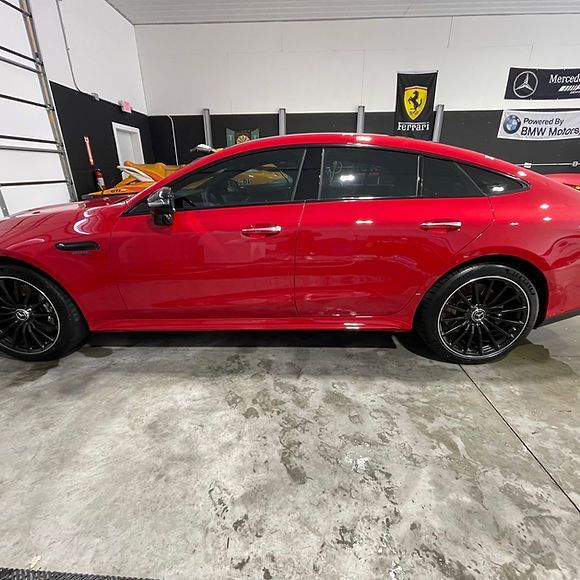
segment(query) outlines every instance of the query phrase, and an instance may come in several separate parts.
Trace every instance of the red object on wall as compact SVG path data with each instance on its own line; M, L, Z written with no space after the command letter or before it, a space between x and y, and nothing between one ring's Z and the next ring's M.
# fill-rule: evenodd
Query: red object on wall
M94 167L94 161L91 144L90 145L90 140L88 136L84 136L84 141L87 154L90 167Z

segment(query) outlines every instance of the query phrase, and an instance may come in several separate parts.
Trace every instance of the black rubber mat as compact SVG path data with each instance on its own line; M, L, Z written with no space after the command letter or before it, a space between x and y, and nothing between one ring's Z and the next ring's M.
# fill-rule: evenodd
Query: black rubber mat
M153 579L134 578L114 576L107 575L107 576L88 574L67 573L59 572L37 570L0 568L0 580L151 580Z

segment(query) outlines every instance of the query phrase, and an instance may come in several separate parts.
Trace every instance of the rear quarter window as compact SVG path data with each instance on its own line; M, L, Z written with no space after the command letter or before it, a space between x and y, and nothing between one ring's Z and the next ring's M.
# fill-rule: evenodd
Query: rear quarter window
M483 193L473 180L472 180L455 161L428 157L422 157L421 188L421 197L438 198L482 197Z
M517 192L528 188L527 184L516 179L477 167L465 165L462 165L462 169L471 177L483 193L487 195L498 195Z

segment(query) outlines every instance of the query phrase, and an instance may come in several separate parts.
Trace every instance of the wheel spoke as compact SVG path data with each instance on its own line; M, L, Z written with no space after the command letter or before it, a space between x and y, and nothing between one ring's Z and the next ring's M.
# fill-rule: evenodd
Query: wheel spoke
M470 334L465 346L463 350L466 355L473 340L475 332L475 324L471 324L470 327Z
M499 345L497 342L488 326L484 323L482 323L482 326L485 330L488 336L488 337L496 350L499 350Z
M0 338L5 336L6 334L7 336L8 331L15 327L18 323L17 319L16 321L15 319L10 325L0 331Z
M451 344L451 346L455 346L469 331L469 324L462 333L457 337L454 340Z
M445 336L461 328L467 324L469 323L466 321L464 321L464 322L442 333L443 336Z
M496 304L499 299L504 293L508 288L508 287L509 286L505 285L503 287L493 298L486 306L491 307L495 304Z
M8 290L6 286L6 280L0 280L0 297L2 301L10 305L14 305L17 303L15 303L13 298Z
M490 281L489 286L487 287L483 303L485 305L487 305L488 301L489 297L490 298L495 279L492 278Z
M451 322L463 321L466 319L465 316L461 316L459 317L454 317L442 319L442 322L448 323Z
M44 347L44 343L39 339L33 326L34 325L28 325L28 330L33 339L38 345L38 347L42 349Z
M503 310L503 313L510 313L522 311L526 311L529 309L525 306L520 306L522 307L507 309Z
M489 316L498 322L504 322L508 323L513 324L523 325L525 323L523 321L506 319L498 316L496 315L491 315Z
M461 290L458 290L457 294L465 304L469 307L473 306L472 305L471 303L466 297Z
M480 356L484 355L483 354L484 347L483 342L483 335L481 329L481 325L477 325L478 343L478 351Z
M513 339L514 337L492 321L493 320L488 319L487 322L493 328L509 339Z
M478 283L477 281L473 283L473 297L476 305L480 303L480 293Z
M37 326L35 328L36 332L42 336L42 337L46 338L49 342L54 340L54 338L50 336L43 331Z

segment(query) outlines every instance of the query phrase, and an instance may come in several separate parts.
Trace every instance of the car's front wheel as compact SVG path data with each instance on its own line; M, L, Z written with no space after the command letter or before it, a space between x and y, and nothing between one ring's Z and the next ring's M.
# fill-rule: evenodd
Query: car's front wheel
M19 359L31 361L51 360L64 356L80 345L85 340L88 331L86 323L79 309L70 297L56 284L50 279L31 269L17 265L8 264L0 266L0 351Z
M539 300L537 290L527 276L515 268L497 264L475 264L456 271L440 279L423 299L416 317L416 329L428 346L443 359L460 363L479 363L491 361L506 354L531 331L537 319L539 308Z

